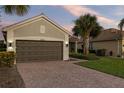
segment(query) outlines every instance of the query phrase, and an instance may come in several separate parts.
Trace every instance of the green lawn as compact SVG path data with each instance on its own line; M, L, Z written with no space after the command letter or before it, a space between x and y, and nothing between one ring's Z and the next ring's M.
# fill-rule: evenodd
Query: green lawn
M120 77L124 78L124 59L116 58L104 57L102 57L98 60L90 60L87 62L80 62L75 64L86 67L100 71L106 73Z

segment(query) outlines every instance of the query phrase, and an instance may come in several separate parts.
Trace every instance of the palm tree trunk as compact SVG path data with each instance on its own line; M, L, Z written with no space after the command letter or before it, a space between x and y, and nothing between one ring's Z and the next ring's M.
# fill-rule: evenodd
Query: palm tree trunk
M83 53L84 55L88 55L89 53L89 36L86 36L86 38L84 38L84 40L83 47L84 45L83 49Z
M122 43L123 39L122 32L122 27L119 32L119 44L120 48L119 46L120 50L120 54L121 58L123 58L122 47L123 46Z

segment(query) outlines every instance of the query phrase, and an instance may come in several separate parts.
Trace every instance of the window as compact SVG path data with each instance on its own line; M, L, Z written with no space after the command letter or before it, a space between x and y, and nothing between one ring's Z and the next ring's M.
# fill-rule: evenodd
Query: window
M46 26L42 25L40 27L40 33L45 33L45 27Z

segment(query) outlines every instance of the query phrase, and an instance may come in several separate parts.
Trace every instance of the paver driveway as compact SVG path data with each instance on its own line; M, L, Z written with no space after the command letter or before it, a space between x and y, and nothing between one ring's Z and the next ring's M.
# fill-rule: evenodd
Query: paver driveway
M18 63L17 66L20 73L22 77L23 78L26 85L26 87L31 87L36 88L34 87L41 88L45 87L52 88L50 87L58 88L62 88L60 87L67 88L65 87L70 88L72 87L75 88L81 87L79 88L88 87L124 87L124 79L119 78L114 76L103 73L93 70L73 64L70 62L35 62L33 63Z

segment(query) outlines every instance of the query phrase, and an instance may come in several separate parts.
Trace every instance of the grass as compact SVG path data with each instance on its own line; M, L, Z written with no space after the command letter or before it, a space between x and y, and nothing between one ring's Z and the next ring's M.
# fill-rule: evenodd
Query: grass
M124 78L124 59L116 58L106 57L102 57L98 60L89 60L88 62L84 62L74 63L81 66L86 67L100 71L106 73L116 76L123 78Z

